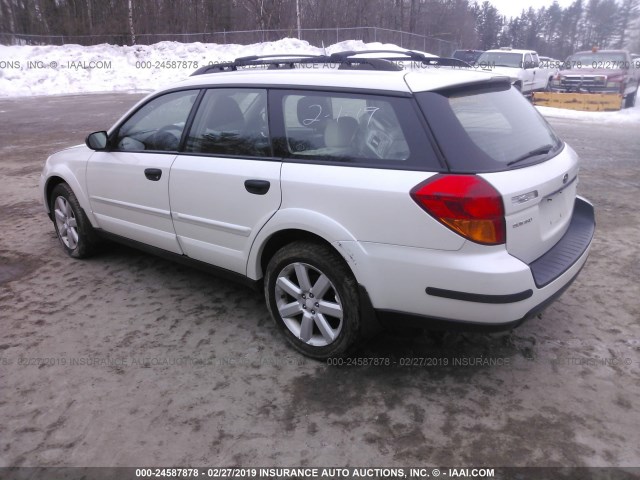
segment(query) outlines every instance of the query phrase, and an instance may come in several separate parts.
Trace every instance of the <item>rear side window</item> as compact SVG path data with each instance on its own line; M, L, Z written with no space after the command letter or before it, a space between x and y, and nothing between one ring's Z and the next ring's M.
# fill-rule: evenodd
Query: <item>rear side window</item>
M285 157L302 160L334 162L413 169L440 169L440 164L432 148L414 102L410 98L392 97L354 93L295 92L277 92L282 110L284 140L281 144Z
M426 92L416 95L423 109L450 166L453 171L470 173L500 171L541 162L555 155L562 148L562 143L545 120L527 100L515 89L505 85L501 87L459 90L447 92Z
M208 90L204 96L196 114L185 144L185 152L217 155L258 157L271 156L271 146L269 134L267 111L267 95L266 90L256 89L233 89L221 88Z

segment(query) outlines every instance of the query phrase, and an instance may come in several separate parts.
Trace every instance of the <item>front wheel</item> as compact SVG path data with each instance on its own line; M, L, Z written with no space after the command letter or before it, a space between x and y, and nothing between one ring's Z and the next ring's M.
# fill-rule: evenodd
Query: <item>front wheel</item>
M550 77L547 82L546 86L544 89L545 92L551 92L553 91L551 87L552 83L553 77Z
M50 208L53 214L53 218L56 231L59 240L68 255L75 258L84 258L92 254L95 248L96 241L94 230L81 207L75 195L67 183L61 183L53 189L50 199Z
M360 310L357 283L352 273L337 254L329 247L320 243L306 242L294 242L284 247L273 256L266 269L264 286L267 305L274 320L292 346L297 350L307 356L318 359L325 359L344 355L359 337L360 327Z
M631 108L635 106L636 99L637 97L638 89L635 90L633 94L629 94L626 98L624 104L624 108Z

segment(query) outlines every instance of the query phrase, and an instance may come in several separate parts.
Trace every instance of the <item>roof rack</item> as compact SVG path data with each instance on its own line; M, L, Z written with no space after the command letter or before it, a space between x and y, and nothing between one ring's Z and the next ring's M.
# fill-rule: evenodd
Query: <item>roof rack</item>
M317 64L337 64L339 69L351 69L389 71L399 71L404 69L395 62L418 62L423 66L443 67L447 66L452 67L467 68L471 66L467 63L458 59L443 57L429 56L422 53L409 50L404 51L396 50L362 50L337 52L330 55L296 54L275 54L259 56L255 55L237 58L233 61L203 66L194 72L192 76L204 74L234 71L244 67L264 67L270 69L294 69L296 65ZM366 55L375 55L374 57Z

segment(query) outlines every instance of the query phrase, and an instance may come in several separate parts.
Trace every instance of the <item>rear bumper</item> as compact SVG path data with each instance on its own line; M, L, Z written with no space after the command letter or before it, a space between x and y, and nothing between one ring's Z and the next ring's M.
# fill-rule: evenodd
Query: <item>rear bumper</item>
M577 198L575 204L571 221L568 229L564 236L548 251L529 265L537 288L541 288L551 283L574 265L590 246L595 230L595 215L593 206L581 198Z
M468 330L498 330L509 329L540 312L561 295L575 279L587 260L595 227L594 207L578 197L570 226L563 238L549 251L529 265L510 255L503 246L490 247L467 243L458 251L448 252L389 245L348 242L341 242L340 248L348 250L345 257L353 269L360 283L366 290L379 320L387 325L412 324L427 328L456 328Z
M380 309L373 309L377 320L384 326L388 328L401 328L410 327L427 328L430 330L445 330L458 331L497 332L509 330L516 328L527 320L541 313L545 308L551 304L565 292L571 285L578 275L577 274L559 290L545 300L528 311L522 318L511 321L494 323L488 322L474 322L431 317L430 316L406 313Z

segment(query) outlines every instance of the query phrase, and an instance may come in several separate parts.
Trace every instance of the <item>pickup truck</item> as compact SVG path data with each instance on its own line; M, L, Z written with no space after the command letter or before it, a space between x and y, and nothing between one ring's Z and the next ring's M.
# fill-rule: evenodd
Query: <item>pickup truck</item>
M558 73L553 79L550 86L551 91L558 92L597 93L610 93L622 95L624 108L634 107L640 82L640 60L632 58L626 50L599 50L595 49L591 51L582 51L569 56Z
M476 66L482 69L509 76L513 85L520 90L523 94L527 95L537 90L546 90L553 75L552 71L546 68L541 68L539 58L537 52L532 50L519 50L506 47L498 49L487 50L477 59Z
M552 79L560 70L564 64L561 60L554 59L549 57L539 56L540 63L540 67L548 70L549 78Z

